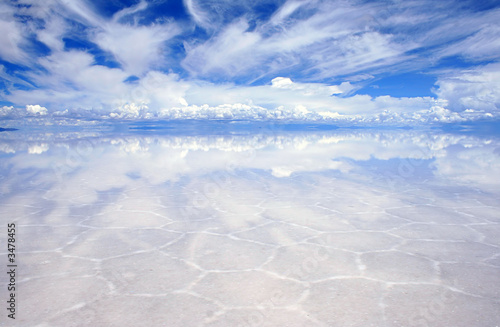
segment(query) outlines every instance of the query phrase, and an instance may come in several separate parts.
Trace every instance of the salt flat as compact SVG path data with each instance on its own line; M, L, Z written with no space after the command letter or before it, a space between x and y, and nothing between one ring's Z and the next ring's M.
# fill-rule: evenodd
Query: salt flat
M13 222L17 225L17 317L14 325L2 314L0 321L6 326L441 326L500 326L500 143L499 138L428 131L335 130L331 131L261 131L239 135L100 134L96 135L37 135L24 139L9 131L0 141L0 209L3 225ZM3 248L0 263L7 263L7 252ZM6 273L1 274L2 286L7 284ZM5 245L7 234L4 230L0 238ZM5 286L0 294L7 300Z

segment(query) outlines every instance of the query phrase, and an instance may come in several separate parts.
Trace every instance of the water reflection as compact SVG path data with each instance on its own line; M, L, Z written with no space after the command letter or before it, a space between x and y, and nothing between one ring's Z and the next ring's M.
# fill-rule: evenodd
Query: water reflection
M336 170L341 172L392 178L400 180L424 175L436 179L450 179L456 182L472 184L483 187L495 187L500 173L500 148L498 139L431 132L411 131L343 131L280 133L275 131L245 135L208 135L186 136L156 135L80 135L74 133L56 138L52 135L36 135L27 140L12 137L0 139L4 175L9 177L33 168L39 174L29 182L40 184L55 178L68 184L73 179L85 180L95 191L120 187L137 179L154 185L177 180L184 176L214 173L224 171L228 173L237 170L257 170L270 173L275 177L289 177L295 174Z
M265 127L236 133L224 132L154 133L142 128L133 132L35 133L3 132L0 136L0 183L2 220L19 225L20 297L19 322L26 324L40 323L44 326L76 326L78 321L111 326L134 326L146 320L148 325L267 326L291 325L344 326L417 326L439 324L463 326L498 324L500 293L491 286L500 283L500 222L498 197L500 192L500 143L499 138L414 130L292 130Z

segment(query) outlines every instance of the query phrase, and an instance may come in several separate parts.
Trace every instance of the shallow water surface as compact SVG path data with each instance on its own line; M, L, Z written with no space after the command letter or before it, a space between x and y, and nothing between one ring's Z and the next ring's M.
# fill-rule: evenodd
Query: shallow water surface
M270 128L262 127L240 133L183 132L164 130L157 134L143 128L112 132L27 133L11 130L0 135L0 207L2 223L1 244L7 244L7 223L16 224L16 323L3 312L0 322L8 326L402 326L500 326L500 140L492 136L410 130L334 130ZM2 301L8 300L8 274L2 274ZM6 268L8 256L4 245L0 262Z

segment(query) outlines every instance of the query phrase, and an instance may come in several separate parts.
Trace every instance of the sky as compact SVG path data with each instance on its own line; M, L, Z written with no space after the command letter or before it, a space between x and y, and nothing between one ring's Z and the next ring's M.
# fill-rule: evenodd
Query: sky
M389 0L332 0L328 1L306 0L256 0L250 1L204 0L165 1L159 0L44 0L0 1L0 119L15 119L30 117L65 117L142 120L147 119L221 119L334 121L407 124L492 119L500 117L500 2L495 0L419 0L411 1Z

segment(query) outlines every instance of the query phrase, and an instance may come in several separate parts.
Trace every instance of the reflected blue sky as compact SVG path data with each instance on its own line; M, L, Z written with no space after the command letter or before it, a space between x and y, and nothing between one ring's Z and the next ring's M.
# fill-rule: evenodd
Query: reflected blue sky
M386 129L340 129L332 126L309 124L261 124L234 122L235 126L225 123L161 123L129 124L92 130L55 131L43 132L10 131L0 134L0 155L2 159L2 177L13 180L31 172L40 180L79 178L101 184L94 187L101 189L125 186L128 180L142 179L153 184L157 184L195 175L228 171L256 171L278 178L292 177L298 174L318 173L331 174L371 176L375 180L383 176L393 176L398 179L424 178L434 180L447 180L451 183L468 183L483 187L488 184L495 185L495 177L500 174L499 153L499 137L495 135L473 134L464 126L461 133L454 131ZM101 178L101 174L120 181L120 183L106 185Z

